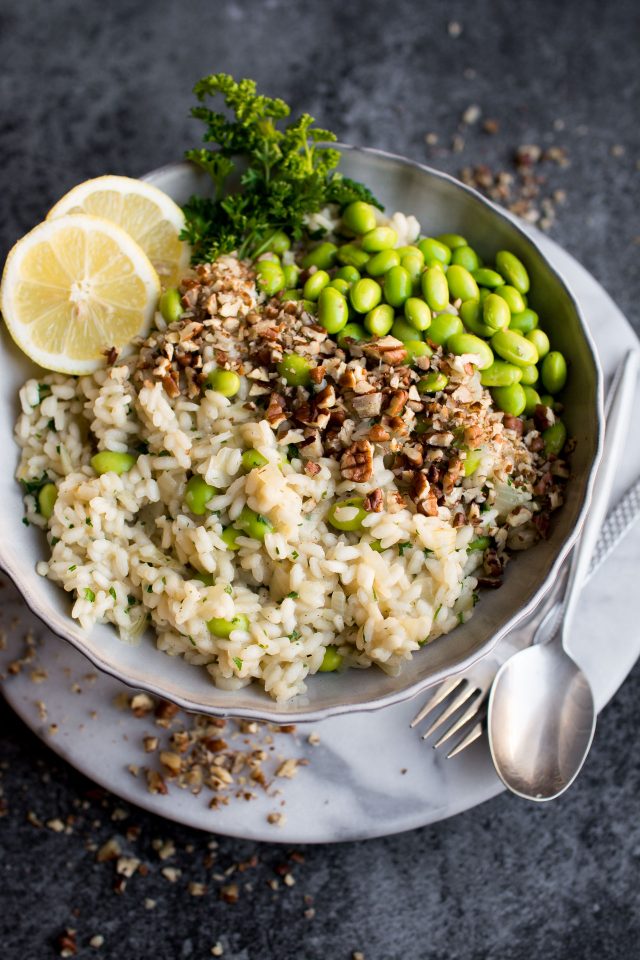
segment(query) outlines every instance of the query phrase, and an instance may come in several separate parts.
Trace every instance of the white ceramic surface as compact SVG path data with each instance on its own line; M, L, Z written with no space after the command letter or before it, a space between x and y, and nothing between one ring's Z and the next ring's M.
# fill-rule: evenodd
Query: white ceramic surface
M127 688L104 674L88 685L84 679L89 671L87 661L67 644L47 633L10 587L3 592L2 625L9 630L9 648L0 654L0 670L20 651L23 632L29 626L43 639L38 661L48 669L48 680L34 686L27 672L3 682L5 696L24 721L59 754L92 779L126 799L157 814L211 832L286 843L346 841L396 833L440 820L487 800L503 790L491 766L485 737L452 761L430 749L408 725L419 701L398 704L373 713L338 717L299 727L297 735L278 738L278 748L288 755L308 756L311 762L292 780L279 780L280 798L262 796L253 802L234 801L220 810L207 809L208 796L195 797L174 788L167 797L148 794L143 781L132 777L126 766L146 762L140 741L146 724L113 707L113 698ZM640 625L628 599L637 589L637 570L640 553L640 528L638 524L590 581L576 620L573 651L593 685L599 710L610 699L631 669L640 652ZM566 274L594 332L607 380L626 350L638 343L633 331L602 288L571 257L546 238L536 236L546 253ZM640 473L640 422L636 421L611 499L615 502ZM268 812L285 812L285 826L275 827L266 822ZM312 730L320 735L320 745L311 747L305 740ZM42 721L35 701L47 702L48 718ZM84 691L81 696L71 691L76 679ZM51 735L48 724L58 723L58 733ZM20 625L9 626L16 615Z
M515 219L451 177L413 162L378 151L344 147L340 168L346 175L366 182L390 210L402 209L416 213L425 231L436 234L450 229L466 234L482 256L489 257L502 247L512 250L526 262L532 281L531 305L541 313L555 346L572 359L572 373L565 392L565 421L577 445L572 458L573 476L562 510L555 515L549 539L522 554L510 565L502 589L485 593L470 620L417 652L396 677L376 669L347 671L310 678L307 694L284 704L275 704L256 683L235 692L216 689L206 671L158 651L150 632L138 647L122 643L111 625L99 624L88 634L69 615L71 600L55 584L36 575L35 565L46 549L41 532L21 526L21 494L10 469L0 473L0 563L20 588L30 608L54 631L86 654L99 669L188 708L220 716L237 715L282 721L319 719L354 710L374 710L412 696L429 685L466 667L489 649L516 622L534 608L554 580L560 562L576 536L589 494L593 466L599 447L600 376L590 337L581 325L580 312L556 269L546 260ZM24 356L11 349L5 332L0 393L0 445L14 451L12 432L17 391L29 372ZM187 164L175 164L155 172L148 179L183 203L193 191L201 193L207 189L200 174Z

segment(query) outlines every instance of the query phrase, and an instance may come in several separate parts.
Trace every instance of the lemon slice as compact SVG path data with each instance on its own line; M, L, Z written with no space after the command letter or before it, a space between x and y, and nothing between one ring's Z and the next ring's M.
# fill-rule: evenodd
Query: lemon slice
M164 288L177 286L189 265L191 251L189 245L179 240L180 233L184 226L185 220L182 210L167 194L146 182L127 177L110 175L85 181L72 189L57 202L47 215L47 219L74 213L84 213L105 218L118 224L141 246L153 264Z
M12 248L5 265L0 293L2 314L13 339L30 358L44 368L69 374L91 373L105 362L104 352L112 347L123 348L135 335L148 333L158 301L160 286L157 274L147 255L123 229L110 221L89 215L77 214L44 221L25 236Z

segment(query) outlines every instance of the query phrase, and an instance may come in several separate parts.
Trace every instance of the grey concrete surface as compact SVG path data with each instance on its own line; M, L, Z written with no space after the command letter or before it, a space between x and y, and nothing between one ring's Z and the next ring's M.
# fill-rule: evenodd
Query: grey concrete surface
M4 0L0 6L0 256L74 183L108 171L136 175L178 157L200 134L188 115L194 80L215 69L255 77L268 93L286 98L296 111L307 110L346 141L390 149L456 173L467 163L508 169L515 146L524 142L567 148L570 167L547 164L544 191L567 191L551 234L595 273L640 330L640 293L638 203L640 175L640 9L636 2L478 0L470 2L327 0L313 5L286 0L202 0L145 2L72 0ZM219 839L216 867L206 868L210 838L126 807L127 819L112 821L113 812L123 806L52 756L2 704L0 708L0 765L4 815L0 819L0 957L4 960L43 960L60 955L57 939L66 926L77 929L78 956L172 960L208 957L219 940L227 960L347 960L358 950L369 960L592 960L616 960L638 955L640 838L638 813L640 674L636 669L601 718L593 750L582 777L565 797L547 806L533 806L505 796L447 822L406 835L337 847L301 849L305 863L291 861L288 849ZM114 892L112 865L98 863L88 846L132 826L141 829L135 855L154 865L147 877L135 876L121 895ZM259 861L241 874L241 898L233 905L220 900L217 873L256 854ZM500 126L492 137L477 124L465 131L462 152L448 150L464 110L473 103ZM152 839L173 837L183 874L174 885L160 875ZM28 810L43 820L76 815L70 835L31 825ZM209 879L205 897L188 896L187 882ZM287 887L277 870L288 861L296 883ZM94 933L105 937L102 947L88 946ZM426 133L438 134L437 146L426 145Z

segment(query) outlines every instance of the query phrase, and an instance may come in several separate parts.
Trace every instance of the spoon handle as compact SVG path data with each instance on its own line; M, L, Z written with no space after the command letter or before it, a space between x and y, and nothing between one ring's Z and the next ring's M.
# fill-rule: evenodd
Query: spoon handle
M568 636L579 599L580 591L589 570L590 563L606 513L614 480L627 435L628 424L635 394L639 357L639 352L633 348L626 356L609 393L605 435L601 461L597 472L594 492L578 543L574 549L564 601L562 628L563 645Z

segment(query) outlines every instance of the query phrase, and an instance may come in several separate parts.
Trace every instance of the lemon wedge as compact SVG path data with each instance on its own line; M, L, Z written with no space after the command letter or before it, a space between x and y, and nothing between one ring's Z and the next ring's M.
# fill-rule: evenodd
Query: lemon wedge
M104 364L106 350L112 347L123 348L135 335L147 335L161 291L158 275L144 251L122 228L108 220L83 214L75 214L44 221L15 244L6 261L0 292L1 311L10 333L17 345L35 362L46 369L71 374L88 374Z
M190 263L190 246L178 239L185 222L183 211L166 193L143 181L123 176L108 175L86 181L73 188L57 202L47 215L47 220L74 213L84 213L105 218L121 226L143 249L155 267L164 288L177 286Z

